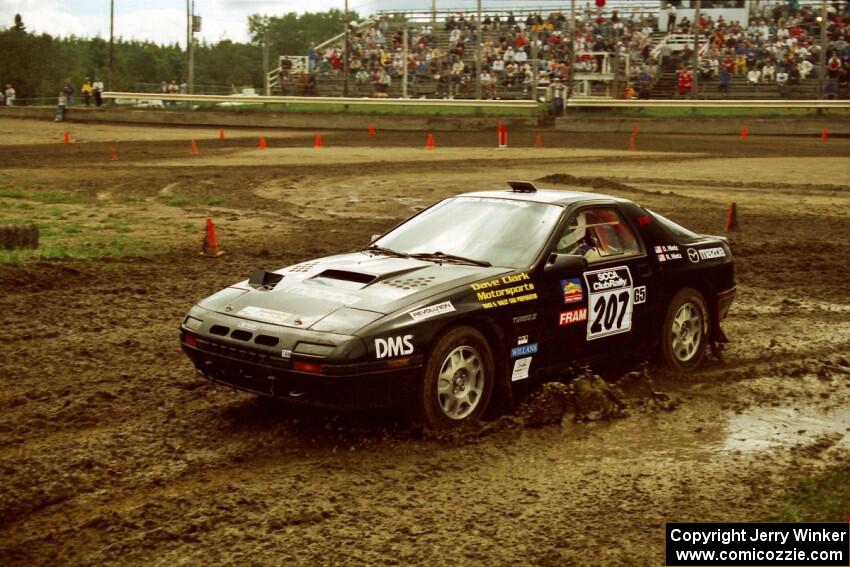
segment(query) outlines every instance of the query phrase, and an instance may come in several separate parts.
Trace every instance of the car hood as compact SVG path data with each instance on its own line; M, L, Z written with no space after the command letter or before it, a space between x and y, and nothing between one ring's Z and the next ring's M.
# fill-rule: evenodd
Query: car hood
M210 297L200 303L201 307L247 319L289 327L349 334L385 315L457 287L512 271L503 267L484 267L454 263L442 263L356 252L311 261L277 270L284 278L271 289L249 287L246 280Z

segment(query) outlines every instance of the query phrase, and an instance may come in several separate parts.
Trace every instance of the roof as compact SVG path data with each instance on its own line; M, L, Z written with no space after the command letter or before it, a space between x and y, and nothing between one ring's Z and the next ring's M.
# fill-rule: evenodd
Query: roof
M556 189L539 189L535 192L518 192L508 189L493 190L464 193L457 196L497 198L517 200L566 206L585 201L609 200L619 202L628 202L628 200L606 194Z

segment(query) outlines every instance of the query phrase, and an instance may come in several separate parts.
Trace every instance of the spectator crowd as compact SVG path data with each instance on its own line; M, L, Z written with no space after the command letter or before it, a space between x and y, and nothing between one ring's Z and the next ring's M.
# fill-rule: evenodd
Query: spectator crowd
M570 75L570 14L556 11L545 15L534 12L521 17L511 12L485 14L479 23L474 15L455 13L436 25L417 26L410 29L405 60L403 30L383 19L350 32L348 77L354 94L386 95L392 86L406 80L411 95L449 98L474 95L476 80L475 55L479 26L482 34L480 79L483 97L529 96L535 80L550 93L556 80L562 86ZM714 88L727 95L735 75L753 84L774 83L782 96L788 94L788 87L818 74L820 48L818 14L807 5L801 8L793 3L778 2L750 15L749 25L704 15L696 25L685 17L677 18L675 6L670 7L668 32L690 34L699 26L701 39L698 70L701 88ZM660 73L677 71L677 94L687 97L693 88L693 45L677 52L653 49L664 34L658 31L657 13L634 10L622 14L617 10L599 8L588 2L577 15L575 73L629 73L617 94L622 97L649 98ZM827 78L824 95L829 98L848 96L847 86L850 75L850 10L846 4L830 7L827 47ZM334 44L322 49L312 46L307 50L307 68L319 81L344 77L344 45ZM740 7L741 2L729 1L722 6Z

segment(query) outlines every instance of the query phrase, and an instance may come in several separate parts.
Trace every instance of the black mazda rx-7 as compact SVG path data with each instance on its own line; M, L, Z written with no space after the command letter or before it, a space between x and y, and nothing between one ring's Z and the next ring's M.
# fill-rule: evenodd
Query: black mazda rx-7
M538 189L530 182L509 182L510 189L468 193L450 197L426 208L357 251L308 261L272 272L257 268L248 278L194 305L181 324L181 345L203 377L235 388L300 404L344 408L408 405L432 428L443 428L481 418L496 397L509 395L514 383L561 372L571 366L653 354L677 371L691 371L702 362L708 345L725 341L719 322L726 316L735 293L732 255L724 238L698 234L628 200L594 193Z

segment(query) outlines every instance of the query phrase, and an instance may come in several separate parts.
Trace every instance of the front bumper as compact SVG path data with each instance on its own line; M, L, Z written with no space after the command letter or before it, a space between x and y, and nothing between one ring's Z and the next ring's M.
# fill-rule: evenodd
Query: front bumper
M416 391L416 381L424 358L420 355L408 359L346 364L325 364L318 360L282 359L255 349L236 347L229 344L193 334L183 330L181 334L181 346L200 374L214 382L241 390L301 405L339 409L359 409L405 405L411 401ZM292 367L300 360L309 364L311 372L299 371Z

